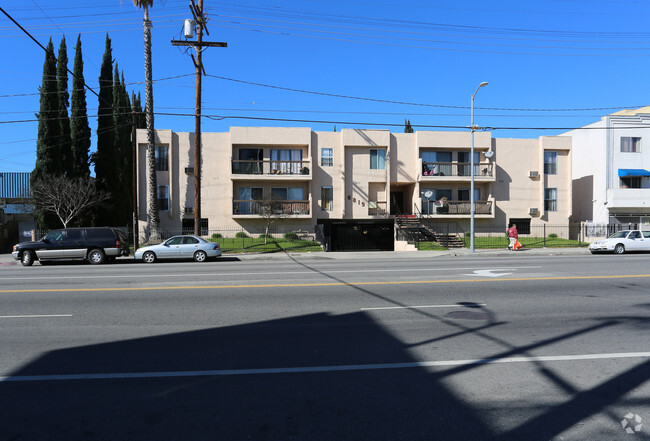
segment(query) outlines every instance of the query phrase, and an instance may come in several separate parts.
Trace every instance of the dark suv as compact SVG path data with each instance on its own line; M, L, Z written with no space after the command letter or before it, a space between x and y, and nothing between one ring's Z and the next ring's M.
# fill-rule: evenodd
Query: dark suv
M111 261L120 256L129 256L128 236L123 231L109 227L97 227L93 228L69 228L50 231L40 241L19 243L13 247L12 258L20 260L23 266L31 266L36 259L42 263L50 261L79 260L87 260L93 264L100 264L106 261Z

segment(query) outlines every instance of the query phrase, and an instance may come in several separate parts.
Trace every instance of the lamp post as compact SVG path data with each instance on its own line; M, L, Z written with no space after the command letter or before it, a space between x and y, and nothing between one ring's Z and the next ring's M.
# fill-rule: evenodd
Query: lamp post
M480 88L488 85L488 82L481 82L471 97L471 124L470 128L471 132L471 150L470 157L471 177L470 200L470 253L475 253L475 247L474 238L475 234L475 196L474 194L475 184L474 155L474 133L476 129L474 122L474 100L477 93Z

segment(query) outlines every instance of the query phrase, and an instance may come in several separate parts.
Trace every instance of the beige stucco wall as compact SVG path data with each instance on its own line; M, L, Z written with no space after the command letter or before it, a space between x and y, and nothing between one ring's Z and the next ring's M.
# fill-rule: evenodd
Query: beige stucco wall
M202 133L202 217L209 219L209 228L238 228L260 224L253 216L233 218L233 199L237 199L239 187L263 187L267 193L273 187L289 186L303 188L305 198L311 201L310 216L282 219L282 223L312 227L321 219L361 219L386 218L369 214L369 202L386 202L385 209L389 209L390 192L394 190L404 193L404 205L407 210L420 205L420 191L429 188L451 189L455 198L459 190L471 188L468 175L439 178L421 176L421 154L425 150L452 151L452 162L458 162L458 152L470 152L471 134L467 132L440 132L391 133L385 130L344 129L339 132L313 132L308 128L262 128L232 127L229 133ZM492 139L490 132L476 132L474 142L482 163L488 162L484 155L489 150L496 152L489 162L496 165L496 178L484 179L477 177L475 186L481 190L481 200L496 199L495 218L483 218L483 222L505 224L509 218L531 218L531 223L566 224L571 213L571 137L543 137L539 139ZM194 134L157 130L156 144L169 146L169 172L158 172L158 185L169 185L170 210L160 213L162 227L169 230L180 229L182 218L191 219L193 214L184 214L184 208L194 206L194 176L185 172L185 168L194 166ZM272 148L300 148L311 172L308 176L277 176L261 175L232 177L232 159L238 159L238 149L251 146L262 148L266 160ZM138 132L138 183L141 226L146 224L146 131L141 128ZM543 176L543 149L558 151L558 175ZM544 213L544 186L558 188L558 211ZM386 150L386 170L370 170L370 152L373 148ZM322 211L321 187L333 187L333 210ZM320 163L322 148L332 148L334 165L322 167ZM468 224L468 215L448 218L448 220ZM529 170L538 170L540 178L529 178ZM529 216L529 208L539 208L539 216Z

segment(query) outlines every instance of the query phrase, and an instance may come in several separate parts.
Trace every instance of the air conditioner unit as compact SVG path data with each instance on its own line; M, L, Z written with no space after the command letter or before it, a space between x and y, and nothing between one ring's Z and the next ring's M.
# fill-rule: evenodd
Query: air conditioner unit
M538 215L538 208L529 208L529 215L534 216Z
M539 172L536 170L533 170L529 171L529 177L532 178L537 178L539 176Z
M194 167L185 167L185 173L189 175L193 175L194 173Z
M184 214L192 214L193 212L193 207L185 207L184 210Z

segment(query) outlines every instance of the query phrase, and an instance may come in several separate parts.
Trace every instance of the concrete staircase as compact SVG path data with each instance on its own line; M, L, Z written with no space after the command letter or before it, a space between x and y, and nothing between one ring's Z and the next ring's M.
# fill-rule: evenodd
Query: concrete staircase
M396 225L403 233L403 237L407 238L406 242L412 244L416 242L425 241L436 242L440 245L447 248L464 248L466 244L455 234L445 234L439 233L422 222L421 219L414 215L407 215L395 217Z

